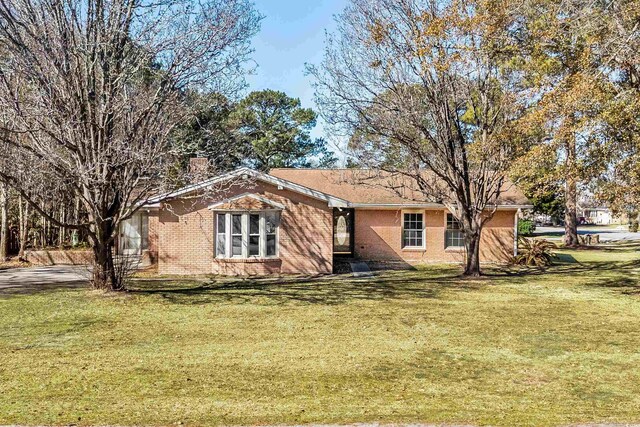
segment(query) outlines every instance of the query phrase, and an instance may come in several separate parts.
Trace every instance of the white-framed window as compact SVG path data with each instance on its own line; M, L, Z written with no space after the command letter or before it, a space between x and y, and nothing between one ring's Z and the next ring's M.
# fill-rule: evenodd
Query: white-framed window
M231 253L226 255L233 257L245 257L243 249L244 244L243 246L243 234L244 236L243 227L243 214L230 214L231 222Z
M275 211L268 211L263 214L265 226L265 241L266 239L265 255L268 257L277 255L277 234L279 218L279 213Z
M278 245L279 211L263 211L259 212L216 212L216 258L261 258L276 257L278 253Z
M258 213L250 213L249 216L249 226L248 249L248 256L260 256L260 223L261 215Z
M227 252L226 253L227 243L227 229L226 225L227 223L227 219L225 214L216 214L216 257L225 257Z
M464 236L462 232L460 223L451 213L447 213L447 220L445 234L445 248L459 248L464 247Z
M129 218L121 222L119 226L118 243L118 253L131 255L132 254L140 254L145 250L149 250L149 213L146 211L138 211Z
M402 244L403 248L424 248L425 244L424 233L424 214L415 212L403 212Z

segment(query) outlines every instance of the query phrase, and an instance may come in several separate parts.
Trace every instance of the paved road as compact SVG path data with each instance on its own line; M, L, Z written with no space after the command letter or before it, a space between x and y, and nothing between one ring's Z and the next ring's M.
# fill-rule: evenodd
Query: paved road
M88 274L87 267L69 266L48 266L46 267L18 268L14 269L0 270L0 293L5 292L10 292L16 289L33 289L46 286L65 287L80 286L84 285L87 281Z
M629 232L627 226L620 226L615 228L591 226L589 227L579 227L577 232L581 235L592 234L600 234L600 242L609 242L635 240L640 240L640 232L634 233ZM564 227L537 227L534 235L551 235L560 238L564 235Z

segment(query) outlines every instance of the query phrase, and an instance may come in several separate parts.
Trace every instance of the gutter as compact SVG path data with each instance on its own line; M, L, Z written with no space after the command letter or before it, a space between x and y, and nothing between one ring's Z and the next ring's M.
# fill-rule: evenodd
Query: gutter
M440 209L446 207L442 204L438 203L423 203L419 204L401 203L382 204L366 203L349 203L347 207L362 209L414 209L418 208L425 209ZM498 210L513 210L532 209L534 205L499 205L495 208Z

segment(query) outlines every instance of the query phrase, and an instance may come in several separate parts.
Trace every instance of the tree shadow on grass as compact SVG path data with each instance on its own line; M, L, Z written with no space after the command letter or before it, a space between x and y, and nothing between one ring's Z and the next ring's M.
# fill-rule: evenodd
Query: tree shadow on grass
M469 292L481 290L489 286L498 286L506 283L523 282L529 279L549 277L550 281L561 280L560 276L574 277L582 276L586 285L618 289L625 294L636 294L637 280L625 277L640 272L640 260L623 262L595 262L579 263L569 255L553 266L544 268L509 266L504 267L496 266L485 268L483 278L465 278L460 275L460 268L455 266L430 266L415 270L376 272L372 277L356 278L349 275L339 275L308 277L295 276L258 278L231 278L217 277L202 281L184 280L160 281L136 280L130 288L130 292L139 295L156 295L170 302L180 304L241 303L272 305L296 303L335 305L347 303L354 300L394 300L417 298L439 298L443 292Z
M158 295L170 302L184 304L231 303L246 303L270 305L286 304L290 302L312 304L335 305L343 304L355 300L379 300L421 298L437 298L444 290L469 291L480 289L488 284L485 280L469 280L460 277L459 269L450 267L434 268L419 271L383 272L370 277L356 278L349 275L337 275L317 277L292 277L235 279L215 278L202 282L173 282L168 284L156 281L150 282L139 280L134 283L130 292L140 295Z
M640 295L640 260L624 261L600 261L578 262L569 254L563 254L558 263L549 267L540 268L511 266L504 268L497 268L487 274L493 281L498 282L504 279L510 280L519 279L523 280L536 277L549 277L550 281L563 280L559 276L582 278L581 286L608 289L624 295Z
M516 266L496 267L489 270L485 270L486 276L494 278L507 277L519 277L549 275L550 276L561 275L584 274L606 272L610 272L631 273L640 269L640 260L625 261L621 262L600 261L578 262L570 255L566 254L562 254L553 266L545 267L536 267Z
M88 289L89 287L87 280L78 280L76 281L70 281L42 284L34 284L30 283L26 284L4 285L0 286L0 299L2 299L22 295L30 295L47 293L59 291L64 291L80 289Z
M590 281L585 285L592 287L603 288L625 295L636 296L640 296L640 282L639 277L624 276L620 275L615 277L608 277Z

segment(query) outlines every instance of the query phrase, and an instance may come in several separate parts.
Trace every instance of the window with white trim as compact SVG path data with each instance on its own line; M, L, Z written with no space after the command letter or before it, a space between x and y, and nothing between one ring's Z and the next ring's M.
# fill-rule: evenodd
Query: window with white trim
M266 246L266 256L276 256L277 252L277 233L279 214L276 212L272 211L270 212L265 212L264 215L265 228Z
M464 247L464 236L462 232L460 223L451 213L447 213L447 222L445 234L445 249L450 247L457 248Z
M217 214L217 218L216 241L216 257L222 257L226 256L227 229L226 224L226 214Z
M227 256L236 257L243 257L243 228L242 224L243 214L230 214L231 222L231 254L227 254Z
M253 214L249 214L249 240L248 247L249 251L248 256L260 256L260 214L251 213Z
M216 258L261 258L276 257L278 253L277 235L280 215L278 211L263 211L259 212L220 212L216 214Z
M424 248L424 217L423 213L404 213L403 218L403 248Z

